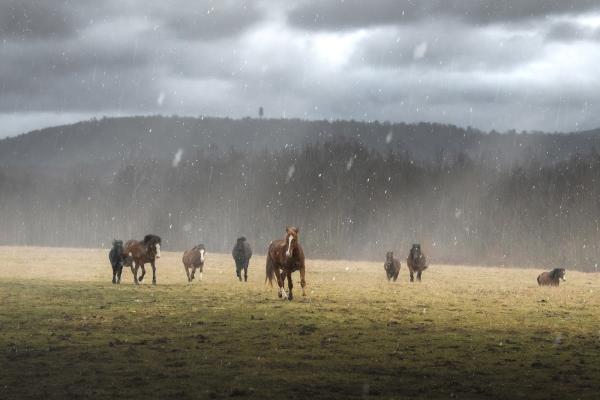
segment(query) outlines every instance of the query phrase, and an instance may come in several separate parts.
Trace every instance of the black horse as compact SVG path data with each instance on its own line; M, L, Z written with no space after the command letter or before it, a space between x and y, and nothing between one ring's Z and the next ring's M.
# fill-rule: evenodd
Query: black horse
M394 283L397 280L400 270L401 265L398 259L393 257L393 252L386 252L386 260L384 264L384 267L388 281L393 279Z
M114 240L112 243L112 247L109 253L109 260L111 264L113 272L113 276L112 281L113 284L119 284L121 280L121 276L124 263L126 258L124 254L123 243L121 240Z
M232 251L232 255L234 259L236 266L236 273L239 280L242 281L241 272L243 268L244 274L244 281L247 281L248 273L248 267L250 259L252 255L252 250L250 245L247 241L245 237L239 237Z
M409 255L407 259L407 265L409 269L410 277L410 281L413 282L414 280L414 274L416 273L418 281L421 281L422 272L428 268L428 264L425 255L421 250L421 244L413 244L410 250Z

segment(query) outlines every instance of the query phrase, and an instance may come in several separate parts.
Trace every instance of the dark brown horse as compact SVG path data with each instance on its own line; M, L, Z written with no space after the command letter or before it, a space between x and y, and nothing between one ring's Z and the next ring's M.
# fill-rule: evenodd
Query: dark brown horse
M186 273L187 277L189 283L193 281L195 276L196 269L199 269L200 273L199 280L202 281L203 273L203 269L205 258L205 254L206 250L204 244L199 244L193 248L184 252L182 259ZM193 269L190 275L189 269Z
M560 280L566 281L565 274L566 276L566 270L563 268L556 268L551 271L542 273L537 277L537 281L539 286L559 286Z
M156 273L155 260L160 257L161 238L156 235L149 234L144 237L143 241L130 240L125 243L124 249L124 253L127 257L124 265L130 266L134 277L134 283L137 284L142 281L145 275L144 263L150 263L153 271L153 278L152 283L156 285ZM138 279L137 272L141 266L142 274Z
M292 277L292 273L299 270L301 279L302 295L306 297L305 288L306 284L305 279L305 260L303 250L299 243L298 235L299 231L298 227L288 226L286 229L286 234L283 240L276 240L272 241L269 247L266 260L266 276L265 283L268 279L271 287L275 278L277 281L279 290L278 294L279 298L293 300L293 295L292 290L293 286ZM285 292L284 285L286 276L288 280L289 293Z
M417 275L417 280L421 282L421 276L422 272L428 268L428 264L425 255L422 253L420 244L414 244L410 250L409 255L407 259L407 265L409 269L410 275L410 281L413 282L414 280L414 273L418 274Z
M388 281L393 279L394 283L397 280L400 270L401 265L398 259L393 258L393 252L386 252L386 260L384 264L384 269L385 269Z

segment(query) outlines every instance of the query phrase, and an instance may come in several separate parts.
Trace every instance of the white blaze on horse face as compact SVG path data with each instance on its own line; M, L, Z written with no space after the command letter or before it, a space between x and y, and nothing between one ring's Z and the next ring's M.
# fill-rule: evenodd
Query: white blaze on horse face
M156 250L156 258L160 258L161 256L160 248L160 244L157 243L155 246Z
M286 252L286 256L289 257L291 256L291 244L293 240L293 235L289 235L288 238L288 247Z
M206 250L202 249L200 251L200 259L203 264L205 259L204 255L205 251Z

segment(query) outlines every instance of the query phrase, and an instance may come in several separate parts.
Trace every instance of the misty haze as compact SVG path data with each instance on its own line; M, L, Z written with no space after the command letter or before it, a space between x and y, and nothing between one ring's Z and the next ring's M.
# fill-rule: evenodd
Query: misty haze
M599 267L600 259L600 5L597 1L493 0L311 0L135 1L0 0L0 371L0 398L323 398L454 398L593 399L600 393Z

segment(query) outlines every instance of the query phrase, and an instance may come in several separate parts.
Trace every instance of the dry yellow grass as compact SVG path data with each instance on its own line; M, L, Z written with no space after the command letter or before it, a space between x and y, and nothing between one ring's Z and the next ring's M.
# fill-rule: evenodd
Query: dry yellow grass
M397 283L387 283L382 262L307 260L308 297L301 299L298 274L294 275L296 300L287 303L277 299L276 290L264 286L264 257L254 256L249 267L249 283L238 283L231 255L207 253L204 281L187 284L179 253L164 252L157 265L157 287L150 286L151 270L141 287L134 287L130 270L124 270L121 286L112 285L107 250L0 247L0 286L1 316L0 349L4 349L0 370L10 372L0 378L0 397L88 397L107 398L119 395L194 398L229 396L319 398L381 397L386 398L597 398L600 388L600 276L569 271L560 288L539 288L535 279L542 270L433 265L423 274L423 283L409 283L405 262ZM96 371L79 377L79 384L73 384L73 371ZM66 373L52 372L55 365Z

